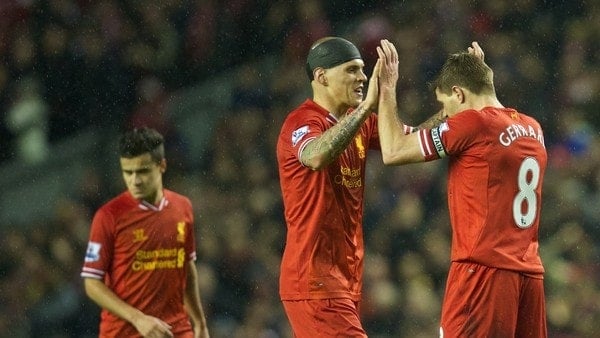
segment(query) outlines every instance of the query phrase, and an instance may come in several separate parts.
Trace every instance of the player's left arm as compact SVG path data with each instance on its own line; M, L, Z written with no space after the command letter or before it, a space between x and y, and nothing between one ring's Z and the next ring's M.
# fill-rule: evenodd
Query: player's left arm
M206 320L202 305L201 300L198 282L198 278L196 266L194 260L189 260L188 263L186 277L187 280L184 295L184 304L193 325L195 338L209 338L209 334Z

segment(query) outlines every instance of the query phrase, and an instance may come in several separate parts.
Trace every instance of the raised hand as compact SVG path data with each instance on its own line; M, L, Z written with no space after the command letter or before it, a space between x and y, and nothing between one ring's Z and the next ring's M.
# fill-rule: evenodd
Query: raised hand
M381 45L377 47L377 51L381 65L379 75L380 86L395 87L398 79L398 63L399 65L398 55L397 51L394 45L386 39L381 40Z
M376 110L378 105L379 85L378 80L379 82L378 76L380 72L381 65L381 61L378 59L374 67L373 72L370 78L367 91L367 95L364 101L368 110Z
M483 61L484 61L484 53L478 42L474 41L473 43L472 41L472 46L467 49L469 54L471 54L477 57Z

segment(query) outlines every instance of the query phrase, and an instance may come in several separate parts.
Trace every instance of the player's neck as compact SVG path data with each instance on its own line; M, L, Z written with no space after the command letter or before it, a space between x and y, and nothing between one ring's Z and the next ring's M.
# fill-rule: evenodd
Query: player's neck
M155 206L157 206L163 198L164 196L163 189L161 188L157 190L155 194L148 196L145 198L143 198L144 201L151 204Z
M315 95L312 100L317 104L322 107L338 119L342 117L346 113L350 107L343 105L336 104L333 100L329 99L326 97Z
M480 95L478 96L474 96L470 97L466 104L468 108L476 110L480 110L486 107L503 108L504 107L495 95Z

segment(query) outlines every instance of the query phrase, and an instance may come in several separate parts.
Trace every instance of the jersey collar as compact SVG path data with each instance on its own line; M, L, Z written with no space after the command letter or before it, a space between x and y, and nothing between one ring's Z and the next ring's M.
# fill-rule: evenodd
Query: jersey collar
M138 207L143 210L147 210L160 211L169 204L169 201L163 195L163 197L157 205L152 204L144 200L143 200L139 202Z

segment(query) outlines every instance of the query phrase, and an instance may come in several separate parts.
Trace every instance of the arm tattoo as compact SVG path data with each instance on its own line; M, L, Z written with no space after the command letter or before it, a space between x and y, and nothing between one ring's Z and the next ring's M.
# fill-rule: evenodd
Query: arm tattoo
M422 129L431 129L438 126L442 123L447 119L447 116L444 116L442 111L440 111L431 116L431 117L422 123L415 127L413 127L413 132Z
M333 127L325 131L320 137L309 143L303 151L301 156L304 164L304 160L312 157L321 155L326 157L328 164L339 156L346 148L354 137L362 124L369 115L364 107L358 106L352 113L344 115Z
M438 126L442 123L448 118L442 114L444 113L442 112L438 112L432 116L427 120L419 125L418 128L421 129L431 129Z

